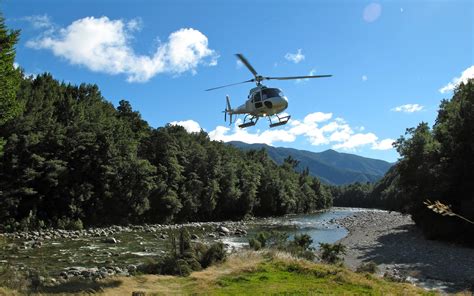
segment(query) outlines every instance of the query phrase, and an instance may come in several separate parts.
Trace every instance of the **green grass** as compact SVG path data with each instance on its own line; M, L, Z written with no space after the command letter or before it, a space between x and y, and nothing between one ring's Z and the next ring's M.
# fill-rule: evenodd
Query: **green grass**
M231 255L227 261L198 272L194 272L188 277L149 275L143 275L131 277L119 277L108 279L95 283L97 287L84 285L82 290L80 286L71 287L69 283L49 289L40 289L40 295L77 294L84 295L92 291L99 295L131 295L133 291L142 291L149 295L436 295L436 293L427 291L409 284L392 282L367 273L355 273L343 267L309 262L301 259L297 259L286 253L267 251L244 251ZM13 291L6 290L6 295ZM3 291L0 287L0 296Z
M389 294L396 295L411 295L415 294L426 295L433 295L434 293L427 292L413 287L409 285L390 282L380 279L368 274L358 274L351 272L344 268L331 266L299 262L287 262L271 259L260 264L255 272L250 272L237 274L221 278L216 282L216 286L210 289L207 293L215 295L241 295L250 293L254 295L315 295L319 294L324 295L385 295Z

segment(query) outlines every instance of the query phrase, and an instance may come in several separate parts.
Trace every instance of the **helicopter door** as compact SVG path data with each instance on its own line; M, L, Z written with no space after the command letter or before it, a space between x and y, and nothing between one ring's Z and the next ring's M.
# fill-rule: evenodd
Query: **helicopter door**
M253 101L255 105L255 108L258 109L263 107L263 105L261 99L261 95L260 91L256 92L255 92L253 96Z

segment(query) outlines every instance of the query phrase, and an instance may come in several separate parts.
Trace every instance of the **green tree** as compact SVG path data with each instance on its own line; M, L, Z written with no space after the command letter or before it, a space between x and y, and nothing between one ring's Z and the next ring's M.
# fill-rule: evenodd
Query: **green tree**
M0 95L0 129L7 122L20 114L22 109L22 105L20 101L17 100L16 95L20 84L21 74L20 70L14 67L15 55L15 46L18 41L20 32L19 30L10 30L6 27L4 17L0 13ZM4 144L4 139L0 137L0 156L2 152Z

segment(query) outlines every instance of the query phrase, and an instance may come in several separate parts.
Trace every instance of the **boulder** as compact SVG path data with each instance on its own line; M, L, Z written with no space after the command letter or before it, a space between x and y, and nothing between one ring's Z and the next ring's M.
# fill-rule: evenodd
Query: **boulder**
M230 230L224 226L220 225L217 229L218 232L221 232L226 234L230 233Z

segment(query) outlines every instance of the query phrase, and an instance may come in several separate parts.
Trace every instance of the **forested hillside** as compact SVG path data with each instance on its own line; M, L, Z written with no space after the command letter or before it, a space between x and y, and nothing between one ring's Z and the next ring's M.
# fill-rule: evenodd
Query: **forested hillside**
M189 134L180 126L169 126L155 129L150 127L130 105L127 101L121 101L117 109L103 98L96 84L75 86L59 82L47 73L34 78L22 78L16 99L24 108L22 113L1 126L0 135L6 142L0 161L0 220L6 229L47 226L72 227L118 223L166 222L197 220L236 219L251 215L277 215L296 212L305 212L330 206L331 198L317 179L304 172L300 174L294 171L294 164L287 162L280 166L271 161L265 152L243 152L222 143L210 141L205 132Z
M244 150L252 150L265 149L271 158L279 164L280 164L289 156L298 161L297 171L302 171L307 168L312 176L318 177L322 181L328 184L339 185L350 184L356 182L375 182L381 179L392 165L386 161L368 158L346 153L342 153L332 150L328 150L321 152L314 152L290 148L278 147L274 147L264 144L249 144L236 141L230 142L230 144Z

